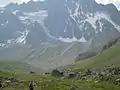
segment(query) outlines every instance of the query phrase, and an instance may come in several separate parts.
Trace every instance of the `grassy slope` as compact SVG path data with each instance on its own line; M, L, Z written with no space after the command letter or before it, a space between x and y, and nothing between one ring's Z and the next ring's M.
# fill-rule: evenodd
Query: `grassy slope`
M29 81L39 80L40 82L40 86L39 84L36 88L35 86L35 90L71 90L69 89L73 86L77 86L81 88L81 90L120 90L120 87L118 86L116 86L104 83L85 82L80 80L73 79L69 79L61 80L61 79L49 76L38 75L24 74L17 74L15 77L16 79L24 81L24 84L21 85L17 87L6 88L3 90L28 90L28 85ZM116 66L120 66L119 62L120 56L120 43L117 44L101 53L97 56L95 58L82 61L79 62L75 64L71 65L70 65L67 67L74 68L100 68L104 66L105 65L115 64ZM9 77L10 76L12 75L8 73L5 73L1 72L0 75L5 76L5 75ZM16 63L14 67L16 67L17 64ZM2 63L1 65L3 65Z
M33 67L28 64L23 62L13 61L0 61L0 70L3 71L10 72L14 73L12 72L19 73L28 73L30 71L37 71L38 69ZM39 73L41 71L40 69Z
M69 79L61 80L61 79L50 76L36 75L24 74L24 75L23 74L19 75L18 75L14 78L24 81L24 84L19 85L21 86L14 87L4 88L4 90L28 90L28 85L29 81L39 80L40 82L40 84L35 87L35 90L71 90L69 89L73 86L77 86L80 87L80 90L120 90L120 87L118 86L116 86L104 83L100 83L88 82L80 81L79 79L79 81L75 79ZM2 76L4 74L6 75L7 74L7 76L12 74L5 73L2 72ZM0 75L1 77L1 72Z
M106 50L102 52L95 57L94 58L81 61L78 62L71 65L65 66L68 68L73 68L71 69L78 68L96 68L94 69L99 68L103 68L104 66L113 64L117 66L120 66L120 43L117 43L117 44Z

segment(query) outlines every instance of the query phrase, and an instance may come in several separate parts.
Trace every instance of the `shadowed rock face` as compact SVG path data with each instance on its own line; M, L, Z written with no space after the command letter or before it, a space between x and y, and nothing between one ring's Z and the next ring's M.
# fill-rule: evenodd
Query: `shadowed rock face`
M24 60L38 66L40 66L40 62L42 67L46 65L47 66L52 67L50 66L56 67L65 64L69 63L80 53L85 52L87 51L105 44L111 40L118 38L120 35L119 30L120 32L120 19L117 18L120 16L120 12L117 9L113 4L104 5L100 4L98 4L93 0L47 0L42 2L40 1L35 2L31 1L26 4L25 3L20 5L14 4L10 4L4 8L0 8L0 45L1 49L0 52L0 56L2 56L2 59L13 59ZM26 54L20 56L22 52L26 52ZM13 51L13 54L8 54ZM12 48L14 44L16 47ZM19 46L21 49L20 51L18 48ZM18 49L16 52L16 48ZM14 59L14 55L16 56Z
M1 39L0 41L4 43L7 43L7 41L12 41L8 43L27 43L31 44L41 42L54 42L58 41L67 42L71 42L75 41L84 42L88 41L92 38L99 37L104 34L109 33L115 33L115 34L111 36L115 36L119 35L117 34L120 28L119 26L120 24L120 19L119 21L118 17L120 14L116 8L113 4L104 5L98 4L93 0L47 0L43 2L39 1L35 2L31 1L26 4L16 5L18 4L10 4L4 8L0 8L0 20L1 18L0 25L1 23L0 28L1 29L0 34ZM27 32L27 33L24 32L28 31ZM108 38L110 37L105 37Z

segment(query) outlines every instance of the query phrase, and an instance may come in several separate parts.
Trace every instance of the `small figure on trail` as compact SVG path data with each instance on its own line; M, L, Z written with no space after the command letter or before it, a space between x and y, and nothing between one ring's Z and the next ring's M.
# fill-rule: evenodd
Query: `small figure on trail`
M34 90L34 86L32 81L29 85L29 90Z

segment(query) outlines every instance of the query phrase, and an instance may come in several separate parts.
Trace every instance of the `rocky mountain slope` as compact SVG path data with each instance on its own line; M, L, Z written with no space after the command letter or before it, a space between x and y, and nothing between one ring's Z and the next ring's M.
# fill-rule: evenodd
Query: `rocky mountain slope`
M0 61L0 73L2 71L12 73L23 73L21 74L25 73L23 74L28 74L34 71L34 73L43 73L43 70L32 66L24 62L18 61Z
M86 60L79 61L77 62L61 68L70 68L74 70L75 69L79 68L83 68L88 69L88 68L97 69L102 69L107 66L112 66L113 65L117 67L119 67L120 66L119 62L120 56L119 57L120 51L120 42L118 42L118 43L107 49L100 53L96 56L92 58L90 58Z
M67 64L73 62L77 55L81 53L86 52L93 49L99 51L97 48L101 47L105 44L109 42L111 40L118 38L120 35L120 20L117 18L120 16L120 12L117 9L113 4L104 5L100 4L98 4L93 0L46 0L44 1L31 1L26 4L24 3L20 5L14 4L10 4L3 8L0 8L0 56L2 60L19 60L26 61L26 62L35 66L42 67L47 69L51 67L52 68Z

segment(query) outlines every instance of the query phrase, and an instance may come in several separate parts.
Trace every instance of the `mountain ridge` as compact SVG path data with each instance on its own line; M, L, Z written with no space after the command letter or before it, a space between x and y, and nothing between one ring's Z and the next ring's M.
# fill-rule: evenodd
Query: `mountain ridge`
M31 1L26 4L16 5L18 4L10 4L4 8L7 14L11 13L12 17L14 17L15 16L17 21L14 22L18 22L18 20L20 20L19 24L20 25L13 29L17 30L15 29L20 29L17 34L20 34L20 37L15 40L13 39L11 39L11 43L25 43L30 41L31 40L27 40L32 37L35 38L34 34L30 35L28 35L35 32L33 30L31 31L30 29L36 29L35 33L36 32L43 34L45 36L39 36L42 40L40 41L44 42L49 40L48 38L64 42L75 42L73 41L85 42L89 40L88 38L95 38L90 36L94 36L98 33L102 32L103 28L102 27L104 23L104 19L106 23L109 22L112 26L113 24L114 28L112 27L114 29L119 31L120 27L118 26L120 22L115 16L120 14L115 6L111 4L106 5L98 4L93 0L88 1L84 1L80 0L81 1L75 0L66 1L64 0L60 1L56 1L52 0L54 1L48 1L40 2L42 1L35 2ZM58 5L58 3L62 5L60 7L55 10L56 5ZM27 9L35 5L37 6L31 10L32 9ZM4 26L6 22L7 25L8 24L9 20L5 20ZM60 15L62 12L62 15L63 16L61 20L58 18L62 17ZM94 31L88 30L88 28L91 29L96 30ZM71 22L72 26L68 26ZM60 21L59 22L59 24L58 24L56 20ZM42 30L41 31L37 30L38 28ZM43 18L42 20L36 18ZM32 24L31 28L29 25L30 24L31 25ZM84 5L85 3L86 7L82 5ZM111 13L112 9L114 11ZM0 11L3 13L4 13L4 11ZM58 29L58 31L54 31L57 29ZM52 13L54 13L53 17L52 14ZM60 14L57 15L58 12ZM10 43L10 39L8 42ZM90 26L91 24L92 26L92 27ZM68 28L69 30L69 31L67 30ZM87 8L90 7L89 9ZM20 30L23 29L22 31ZM33 43L32 41L31 44ZM67 19L68 17L68 21ZM115 20L115 24L114 22ZM21 42L20 40L21 38Z
M120 46L120 42L118 42L112 46L111 47L106 49L94 57L86 59L86 60L79 61L77 62L64 67L59 67L62 68L70 68L74 70L74 69L81 68L90 69L88 68L97 69L102 69L106 66L113 65L117 67L119 67L120 65L119 64L119 60L120 56L119 58L120 48L119 50Z
M36 66L41 67L53 68L65 64L72 63L78 54L86 52L95 48L98 53L100 48L110 41L115 39L119 37L120 35L120 21L118 18L120 14L120 13L117 9L113 4L104 5L96 3L94 0L47 0L42 2L40 1L35 2L31 1L25 4L26 3L24 3L20 5L14 4L10 4L3 8L0 8L0 20L1 18L0 25L0 55L2 60L21 60Z

